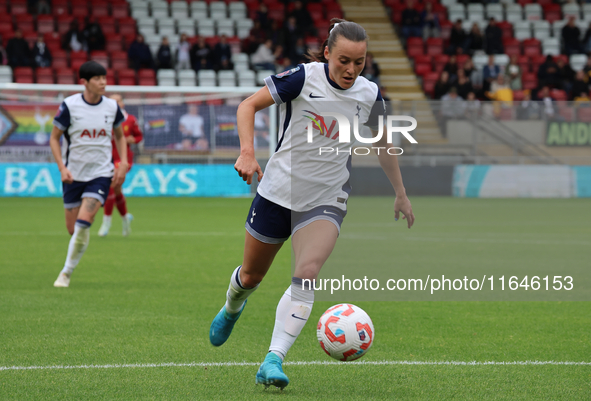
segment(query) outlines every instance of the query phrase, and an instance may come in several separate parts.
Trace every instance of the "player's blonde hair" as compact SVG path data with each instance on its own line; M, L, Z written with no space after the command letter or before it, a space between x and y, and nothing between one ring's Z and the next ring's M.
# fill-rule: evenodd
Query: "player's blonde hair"
M335 18L331 19L331 23L327 37L318 51L316 52L309 51L307 56L312 61L327 63L327 60L324 56L324 49L328 46L329 51L331 51L339 37L342 36L347 39L354 42L368 41L368 36L364 28L359 24L341 19Z

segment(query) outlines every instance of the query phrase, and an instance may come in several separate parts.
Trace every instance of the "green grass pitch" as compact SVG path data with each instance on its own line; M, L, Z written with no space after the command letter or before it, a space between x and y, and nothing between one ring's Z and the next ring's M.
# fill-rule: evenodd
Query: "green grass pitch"
M70 288L58 289L51 287L64 262L69 237L66 231L60 199L26 199L0 198L0 400L85 399L178 399L201 400L299 399L522 400L591 400L591 365L371 365L365 364L285 365L285 371L292 383L283 391L255 386L255 373L269 346L277 302L290 281L290 251L285 245L265 281L251 299L231 338L223 347L213 348L207 339L210 321L223 304L230 272L241 262L245 221L250 199L176 199L172 198L128 199L129 210L134 214L133 233L128 239L121 236L119 216L114 215L112 231L105 239L97 236L102 211L92 228L90 246L73 276ZM377 340L362 361L476 362L548 361L591 362L591 310L589 302L357 302L373 318ZM399 222L392 227L397 236L438 238L433 252L421 252L421 263L445 264L461 258L453 245L463 238L505 238L499 256L512 255L505 263L527 264L536 249L548 251L552 238L560 238L550 256L566 265L590 260L591 218L588 200L491 200L414 197L413 204L418 223L410 232ZM315 324L330 302L316 302L310 320L288 356L287 362L330 361L317 344ZM368 205L390 211L392 198L351 198L350 208ZM165 364L196 364L188 366L81 368L88 365ZM511 238L541 239L540 245L522 253ZM423 243L402 240L392 245L411 250ZM487 243L475 241L465 243L466 249L476 252ZM74 368L16 370L5 367L44 367L67 366ZM241 365L203 365L203 363L248 362ZM394 220L386 211L383 218ZM347 234L347 219L342 233Z

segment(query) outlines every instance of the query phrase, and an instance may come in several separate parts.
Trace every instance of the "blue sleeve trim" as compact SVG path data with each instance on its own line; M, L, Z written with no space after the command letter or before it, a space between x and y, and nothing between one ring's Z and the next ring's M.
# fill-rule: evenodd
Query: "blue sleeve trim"
M370 129L379 130L379 116L382 115L385 119L386 111L386 106L381 94L381 93L378 87L376 102L375 101L367 121L364 125L368 126ZM385 120L383 122L385 123Z
M113 126L114 128L118 128L124 122L125 118L123 114L120 109L119 105L117 105L117 108L115 120Z
M265 78L265 82L276 104L279 105L293 100L299 96L304 86L306 74L304 65L301 64L290 70L285 71L279 74Z
M55 117L54 116L53 124L58 128L63 131L64 131L71 125L70 120L70 113L68 108L65 102L62 102Z

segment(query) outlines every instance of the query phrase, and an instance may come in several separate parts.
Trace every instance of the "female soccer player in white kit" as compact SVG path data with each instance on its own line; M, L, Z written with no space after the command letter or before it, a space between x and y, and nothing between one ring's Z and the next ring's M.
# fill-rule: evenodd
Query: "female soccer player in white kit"
M255 291L267 272L283 243L291 234L295 267L291 284L277 305L275 325L268 354L256 375L256 383L284 388L290 382L282 369L282 362L310 315L314 300L314 289L303 285L303 279L314 280L334 248L346 210L346 204L350 190L349 180L351 143L342 143L326 125L315 134L312 143L308 142L307 127L311 117L318 116L318 110L335 110L351 119L355 115L377 135L379 114L384 114L384 105L377 85L359 76L364 66L368 40L365 30L356 23L334 19L329 34L314 62L303 64L265 80L266 86L240 104L237 114L241 153L234 167L238 173L249 185L256 172L260 183L246 222L246 235L243 262L232 274L225 305L213 320L210 330L210 341L215 346L220 346L227 340L235 323L243 311L248 296ZM281 131L276 153L269 160L264 175L254 156L253 138L255 113L274 104L280 105ZM382 150L378 154L379 162L397 193L394 207L396 221L402 211L410 229L414 221L411 205L406 195L396 157ZM338 153L319 155L319 147L339 149ZM383 138L373 146L385 148L393 147Z
M124 117L116 101L105 97L106 69L95 61L88 61L81 66L79 72L80 81L85 87L84 92L70 96L63 101L54 120L54 125L50 139L50 146L60 172L63 185L63 195L66 225L71 237L64 267L54 283L54 287L68 287L70 283L70 276L87 248L90 237L90 227L96 214L107 197L111 184L115 186L123 183L128 167L126 141L121 127ZM115 143L121 159L119 167L115 170L112 160L111 132L115 137ZM65 139L64 153L62 158L59 141L62 134Z

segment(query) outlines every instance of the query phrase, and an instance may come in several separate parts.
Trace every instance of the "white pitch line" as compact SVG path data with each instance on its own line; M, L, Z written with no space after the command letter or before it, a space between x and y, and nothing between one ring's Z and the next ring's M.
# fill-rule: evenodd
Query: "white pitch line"
M357 366L361 365L370 366L399 365L428 365L477 366L488 366L492 365L509 366L529 366L552 365L583 366L591 366L591 362L557 361L472 361L468 362L464 361L358 361L348 362L326 361L295 361L293 362L285 362L284 365L291 366L298 366L321 365ZM204 363L193 362L191 363L164 363L142 364L119 364L97 365L64 365L42 366L0 366L0 371L13 370L54 370L77 369L101 369L124 368L147 368L170 367L229 367L236 366L240 367L249 366L260 366L259 362L217 362Z

